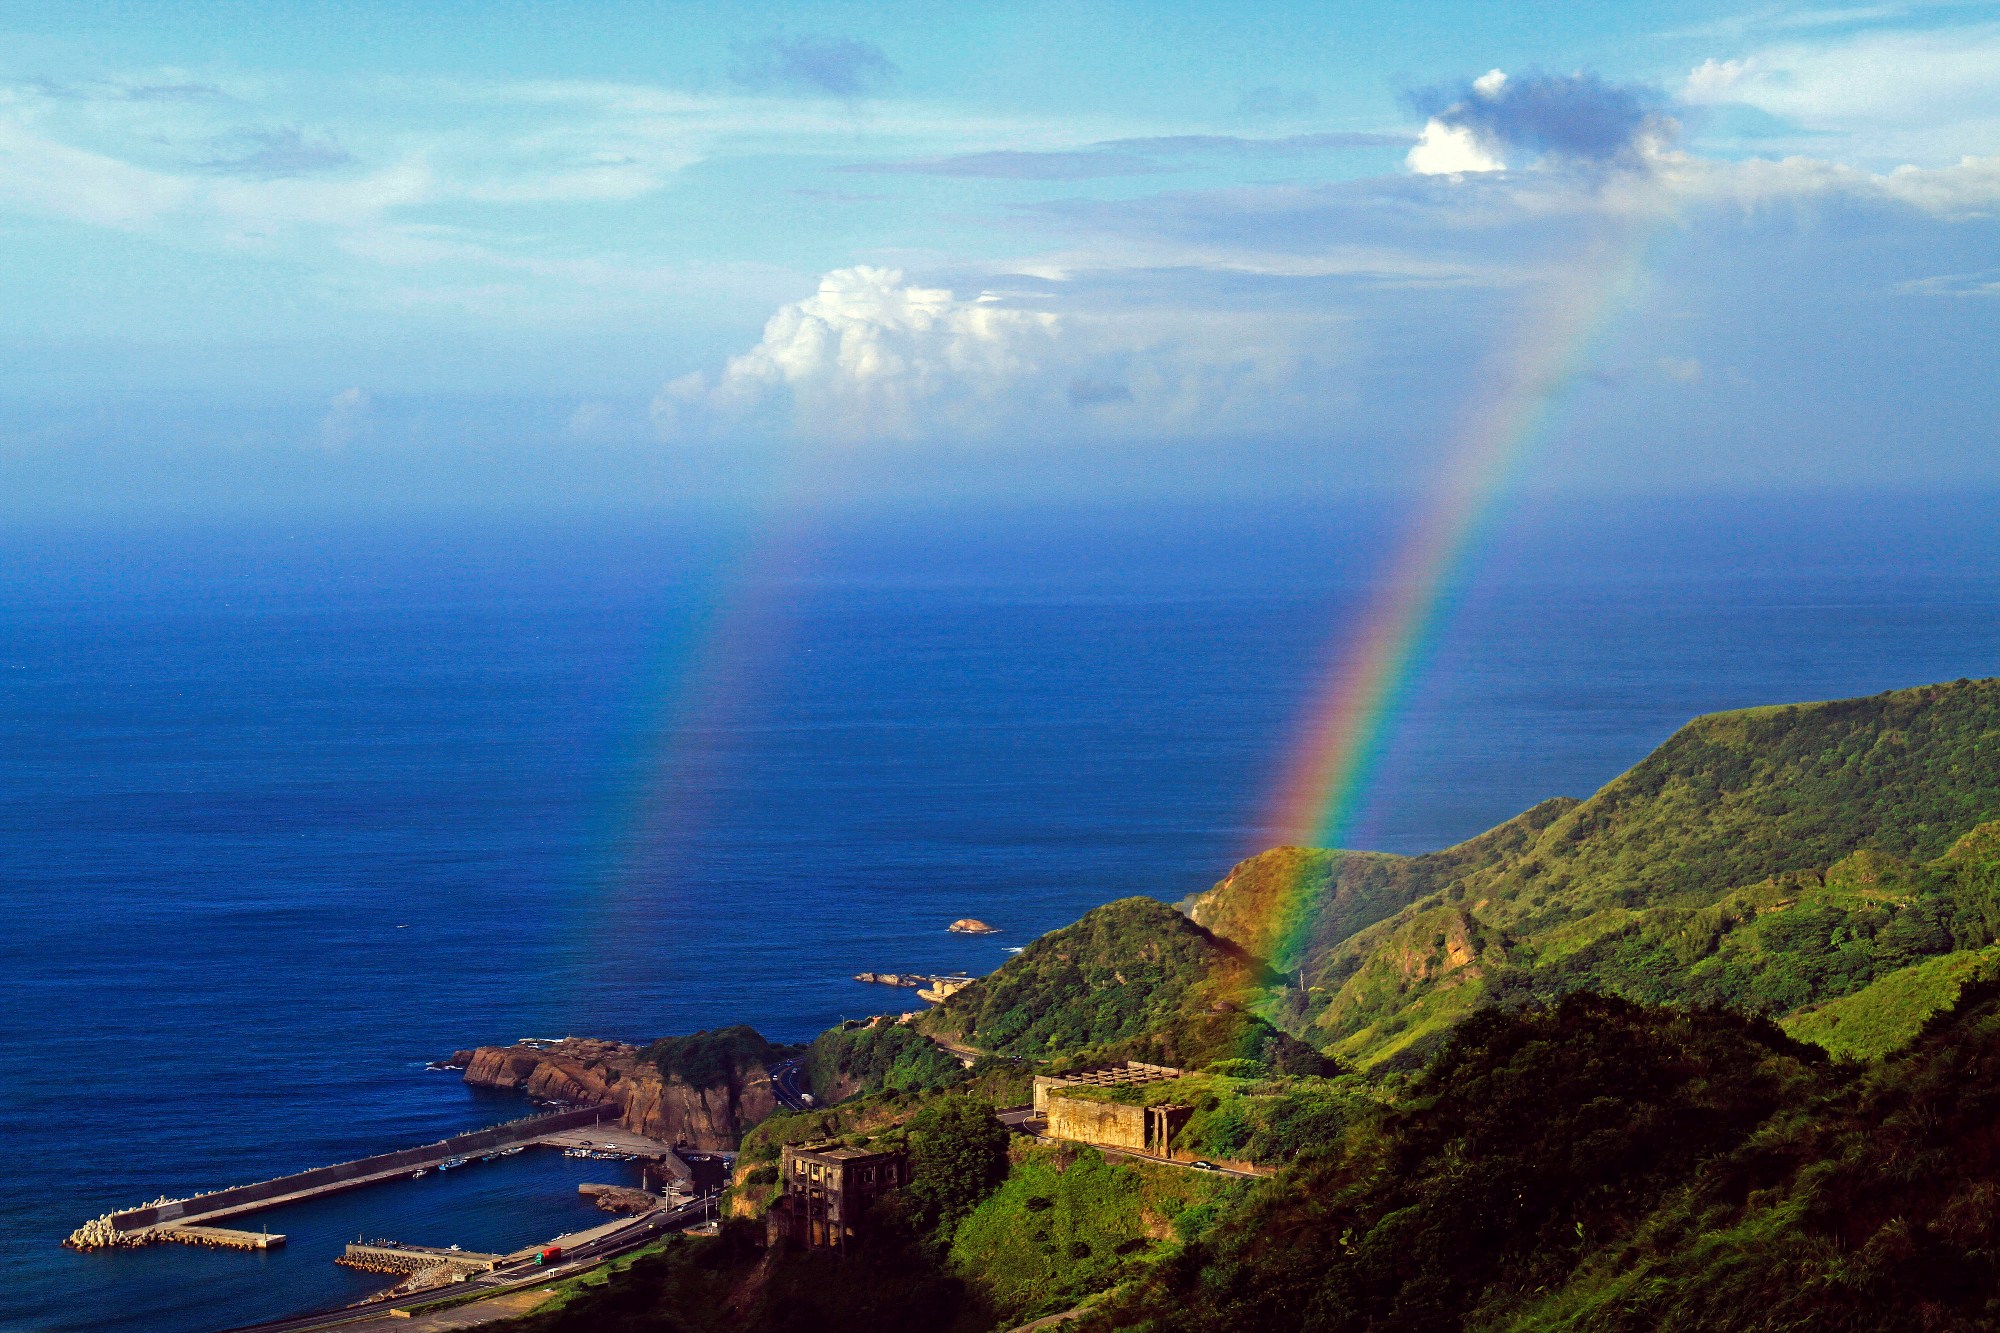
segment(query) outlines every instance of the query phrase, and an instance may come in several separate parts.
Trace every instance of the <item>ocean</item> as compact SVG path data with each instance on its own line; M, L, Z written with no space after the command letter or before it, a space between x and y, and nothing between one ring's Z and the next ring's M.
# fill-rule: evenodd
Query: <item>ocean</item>
M989 970L1036 935L1120 895L1185 897L1258 848L1287 745L1404 518L1391 502L1256 509L1192 506L800 516L742 529L666 516L517 520L472 517L20 529L0 538L0 1147L0 1329L195 1332L354 1299L374 1285L329 1261L356 1234L477 1248L525 1245L594 1218L574 1186L617 1169L543 1153L320 1201L269 1219L292 1243L265 1257L184 1248L77 1255L57 1242L96 1213L423 1141L522 1113L516 1097L476 1093L424 1063L471 1045L574 1033L638 1039L745 1021L786 1042L911 999L850 980L865 970ZM1354 842L1409 853L1466 838L1550 794L1588 795L1698 712L2000 673L2000 519L1990 497L1816 497L1524 502L1463 571L1427 664L1411 681ZM965 915L1002 927L995 937L945 933Z

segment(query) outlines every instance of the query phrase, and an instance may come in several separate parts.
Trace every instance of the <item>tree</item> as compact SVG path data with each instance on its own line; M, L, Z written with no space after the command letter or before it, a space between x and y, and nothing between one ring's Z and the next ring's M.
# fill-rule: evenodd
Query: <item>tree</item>
M967 1095L950 1095L936 1099L908 1123L911 1179L907 1192L915 1218L942 1240L947 1240L958 1225L1007 1175L1009 1132L1000 1124L993 1104Z

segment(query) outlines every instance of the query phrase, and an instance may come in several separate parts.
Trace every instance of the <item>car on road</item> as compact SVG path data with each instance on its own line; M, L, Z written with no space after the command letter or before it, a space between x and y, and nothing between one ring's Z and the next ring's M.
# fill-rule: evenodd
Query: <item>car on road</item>
M1197 1160L1191 1164L1194 1169L1204 1171L1216 1171L1221 1169L1215 1163L1205 1160Z

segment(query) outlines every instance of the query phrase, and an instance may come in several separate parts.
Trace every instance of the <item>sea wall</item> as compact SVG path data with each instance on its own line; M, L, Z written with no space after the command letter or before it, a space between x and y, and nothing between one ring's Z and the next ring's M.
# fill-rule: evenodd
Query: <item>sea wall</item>
M420 1166L453 1156L474 1154L527 1141L566 1129L597 1123L610 1117L609 1108L592 1106L534 1116L420 1146L310 1170L168 1203L111 1214L107 1219L113 1231L125 1232L186 1217L209 1216L297 1192L325 1189L379 1173Z

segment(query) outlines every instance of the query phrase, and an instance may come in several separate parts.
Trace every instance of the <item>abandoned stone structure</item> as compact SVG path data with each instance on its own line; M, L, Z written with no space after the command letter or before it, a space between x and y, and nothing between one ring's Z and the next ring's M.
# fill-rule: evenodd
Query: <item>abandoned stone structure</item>
M1054 1138L1164 1157L1170 1155L1173 1138L1192 1116L1192 1107L1178 1103L1147 1106L1112 1103L1054 1094L1048 1100L1046 1134Z
M1192 1107L1176 1103L1147 1106L1120 1103L1066 1094L1071 1089L1128 1087L1168 1081L1183 1076L1185 1070L1128 1061L1122 1065L1081 1071L1062 1076L1038 1076L1034 1083L1034 1105L1049 1137L1165 1157L1171 1155L1173 1138L1192 1116Z
M1072 1087L1106 1087L1136 1085L1167 1081L1185 1076L1185 1070L1127 1060L1121 1064L1076 1071L1061 1075L1037 1075L1033 1084L1033 1105L1037 1113L1046 1112L1049 1093Z
M769 1231L773 1239L782 1237L802 1246L842 1249L855 1238L868 1207L880 1196L908 1182L907 1154L900 1150L876 1151L825 1144L785 1146L780 1164L783 1195L770 1212Z

